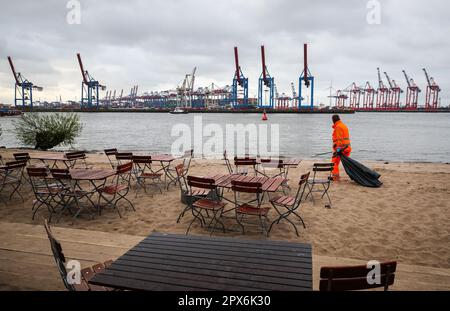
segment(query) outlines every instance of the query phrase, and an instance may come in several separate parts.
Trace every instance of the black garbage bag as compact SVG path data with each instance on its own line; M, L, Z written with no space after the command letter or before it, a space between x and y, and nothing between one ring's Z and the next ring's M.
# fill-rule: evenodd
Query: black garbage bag
M380 187L383 183L378 179L382 176L380 174L368 168L355 160L348 157L341 153L338 153L337 156L339 156L346 172L349 177L354 181L360 185L366 187L374 187L372 188Z

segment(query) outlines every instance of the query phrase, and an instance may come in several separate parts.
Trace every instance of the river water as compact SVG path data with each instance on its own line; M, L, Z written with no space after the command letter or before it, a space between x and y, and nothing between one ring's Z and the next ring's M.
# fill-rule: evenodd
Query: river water
M267 125L269 129L278 126L279 136L279 151L280 155L311 158L313 154L329 151L331 147L331 115L323 114L270 114L267 122L261 121L261 114L233 114L229 113L219 114L185 114L175 115L167 113L80 113L80 118L83 125L83 132L72 148L88 150L101 150L115 147L121 150L144 151L170 153L177 136L171 136L175 126L192 129L191 137L194 144L194 137L199 137L199 120L201 120L203 130L210 126L221 128L225 137L227 126L241 124ZM359 160L377 160L410 162L414 161L427 162L450 162L450 113L356 113L340 116L349 127L353 151L352 157ZM9 147L23 147L16 139L13 131L15 118L1 117L0 124L4 132L0 138L0 144ZM195 131L194 118L197 122Z

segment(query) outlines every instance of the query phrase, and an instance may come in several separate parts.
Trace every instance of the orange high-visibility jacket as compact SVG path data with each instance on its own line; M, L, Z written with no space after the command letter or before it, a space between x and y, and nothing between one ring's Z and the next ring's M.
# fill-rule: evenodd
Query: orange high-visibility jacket
M343 148L347 146L350 146L350 137L348 128L343 122L339 120L332 126L334 130L332 136L334 149L339 148Z

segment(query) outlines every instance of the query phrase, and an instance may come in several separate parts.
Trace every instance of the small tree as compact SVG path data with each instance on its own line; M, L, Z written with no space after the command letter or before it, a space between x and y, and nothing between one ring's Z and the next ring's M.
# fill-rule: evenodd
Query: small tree
M80 135L82 128L78 115L73 113L67 114L56 113L52 114L41 114L33 112L23 114L19 120L14 123L16 138L24 144L30 146L34 146L35 149L46 150L50 149L59 145L69 145L74 143L76 137Z

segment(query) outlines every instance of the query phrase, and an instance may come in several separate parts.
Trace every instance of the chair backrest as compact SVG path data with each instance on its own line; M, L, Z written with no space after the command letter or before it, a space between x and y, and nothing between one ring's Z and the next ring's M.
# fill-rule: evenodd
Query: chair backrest
M83 151L75 151L73 152L69 152L65 153L65 157L70 160L86 159L86 153Z
M328 178L331 182L332 178L332 172L334 167L334 163L314 163L313 165L313 169L312 169L314 174L313 176L313 180L315 180L317 174L323 174L327 175Z
M133 157L133 154L131 153L119 153L119 152L115 154L116 160L120 162L121 161L132 161Z
M116 174L119 175L127 174L131 174L131 171L133 166L133 162L129 162L124 164L118 165L118 166L116 170Z
M45 218L44 222L44 226L46 230L49 241L50 241L51 249L61 277L65 286L68 290L73 291L75 290L75 287L71 284L68 281L67 275L67 271L65 266L66 262L66 259L63 253L62 248L60 243L53 235L50 227L47 220Z
M380 263L380 283L372 282L368 283L368 274L372 271L372 267L368 267L365 265L341 267L322 267L320 273L320 285L319 287L320 291L334 291L357 290L369 289L383 287L385 291L389 289L387 288L394 283L397 261L389 261L387 262Z
M30 160L30 156L29 153L25 152L21 152L23 153L13 153L13 156L16 161L23 161L28 162Z
M51 174L54 179L59 180L72 180L72 178L69 169L50 169Z
M119 151L115 148L111 148L113 149L104 149L104 151L105 155L110 156L115 156L118 152Z
M241 158L235 157L234 160L234 164L236 167L237 171L239 171L239 167L243 166L244 167L252 167L256 175L256 158L250 158L244 157L246 158Z
M140 164L150 164L152 163L151 156L139 156L133 155L132 158L133 163Z
M215 184L215 180L210 178L206 178L193 176L187 176L187 180L188 184L191 188L193 187L203 189L215 190L217 187Z
M262 184L258 182L252 182L236 181L232 181L232 190L236 192L249 193L262 193Z

